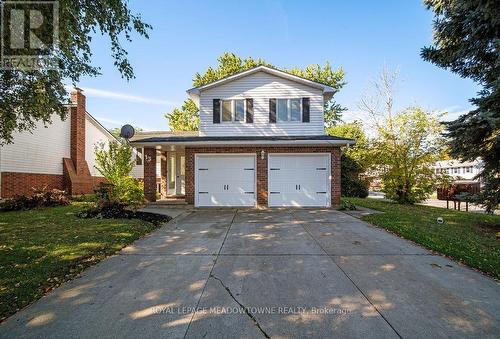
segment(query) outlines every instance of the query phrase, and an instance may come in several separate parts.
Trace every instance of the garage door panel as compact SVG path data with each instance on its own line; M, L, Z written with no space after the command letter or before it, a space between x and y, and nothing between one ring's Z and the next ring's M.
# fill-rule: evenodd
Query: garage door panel
M255 176L255 156L251 155L199 155L196 160L196 166L198 175L196 185L196 193L198 206L254 206L256 201Z
M269 198L269 206L329 206L329 156L325 154L296 154L270 155L268 159L269 172L268 176Z

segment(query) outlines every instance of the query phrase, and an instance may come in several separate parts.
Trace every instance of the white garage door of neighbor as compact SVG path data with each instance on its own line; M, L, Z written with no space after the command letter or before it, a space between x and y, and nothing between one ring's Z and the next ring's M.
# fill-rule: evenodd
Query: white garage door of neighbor
M255 155L196 155L196 186L195 190L197 206L255 206L256 200L255 175L256 171L256 164Z
M295 154L291 155L287 154L279 155L270 154L268 158L268 176L269 206L273 207L284 206L299 206L322 207L330 206L330 154L306 154Z

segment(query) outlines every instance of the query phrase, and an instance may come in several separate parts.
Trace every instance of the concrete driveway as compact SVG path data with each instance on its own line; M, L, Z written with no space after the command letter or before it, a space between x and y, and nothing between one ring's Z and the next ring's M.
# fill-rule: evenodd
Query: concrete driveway
M332 210L300 210L199 210L179 216L161 229L87 271L79 278L62 286L0 325L0 337L142 337L191 338L272 337L281 338L304 337L498 337L500 333L500 285L493 280L343 213Z

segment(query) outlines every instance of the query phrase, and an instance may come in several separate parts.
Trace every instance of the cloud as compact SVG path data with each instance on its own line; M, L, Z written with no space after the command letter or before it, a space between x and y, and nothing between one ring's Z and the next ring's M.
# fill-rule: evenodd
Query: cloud
M95 97L104 98L121 101L140 103L153 105L168 106L177 106L180 104L175 102L153 98L146 97L127 94L118 92L99 89L87 87L83 87L82 89L87 97ZM68 90L72 90L69 87Z
M446 113L442 116L441 120L444 121L450 121L455 120L462 115L467 113L474 109L475 108L465 109L464 111L463 107L456 105L452 106L437 110L438 113Z
M101 117L97 117L96 115L95 119L102 123L107 124L119 126L122 126L126 124L126 122L124 121L120 121L112 119Z

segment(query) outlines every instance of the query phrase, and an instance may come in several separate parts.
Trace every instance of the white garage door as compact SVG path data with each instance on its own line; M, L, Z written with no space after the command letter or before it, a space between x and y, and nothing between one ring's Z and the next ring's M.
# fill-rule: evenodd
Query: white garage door
M196 155L196 179L195 177L196 186L195 190L197 206L255 206L256 198L255 178L256 166L255 155Z
M270 154L268 162L268 176L269 206L314 206L323 207L330 206L330 158L329 154L290 154L276 155Z

